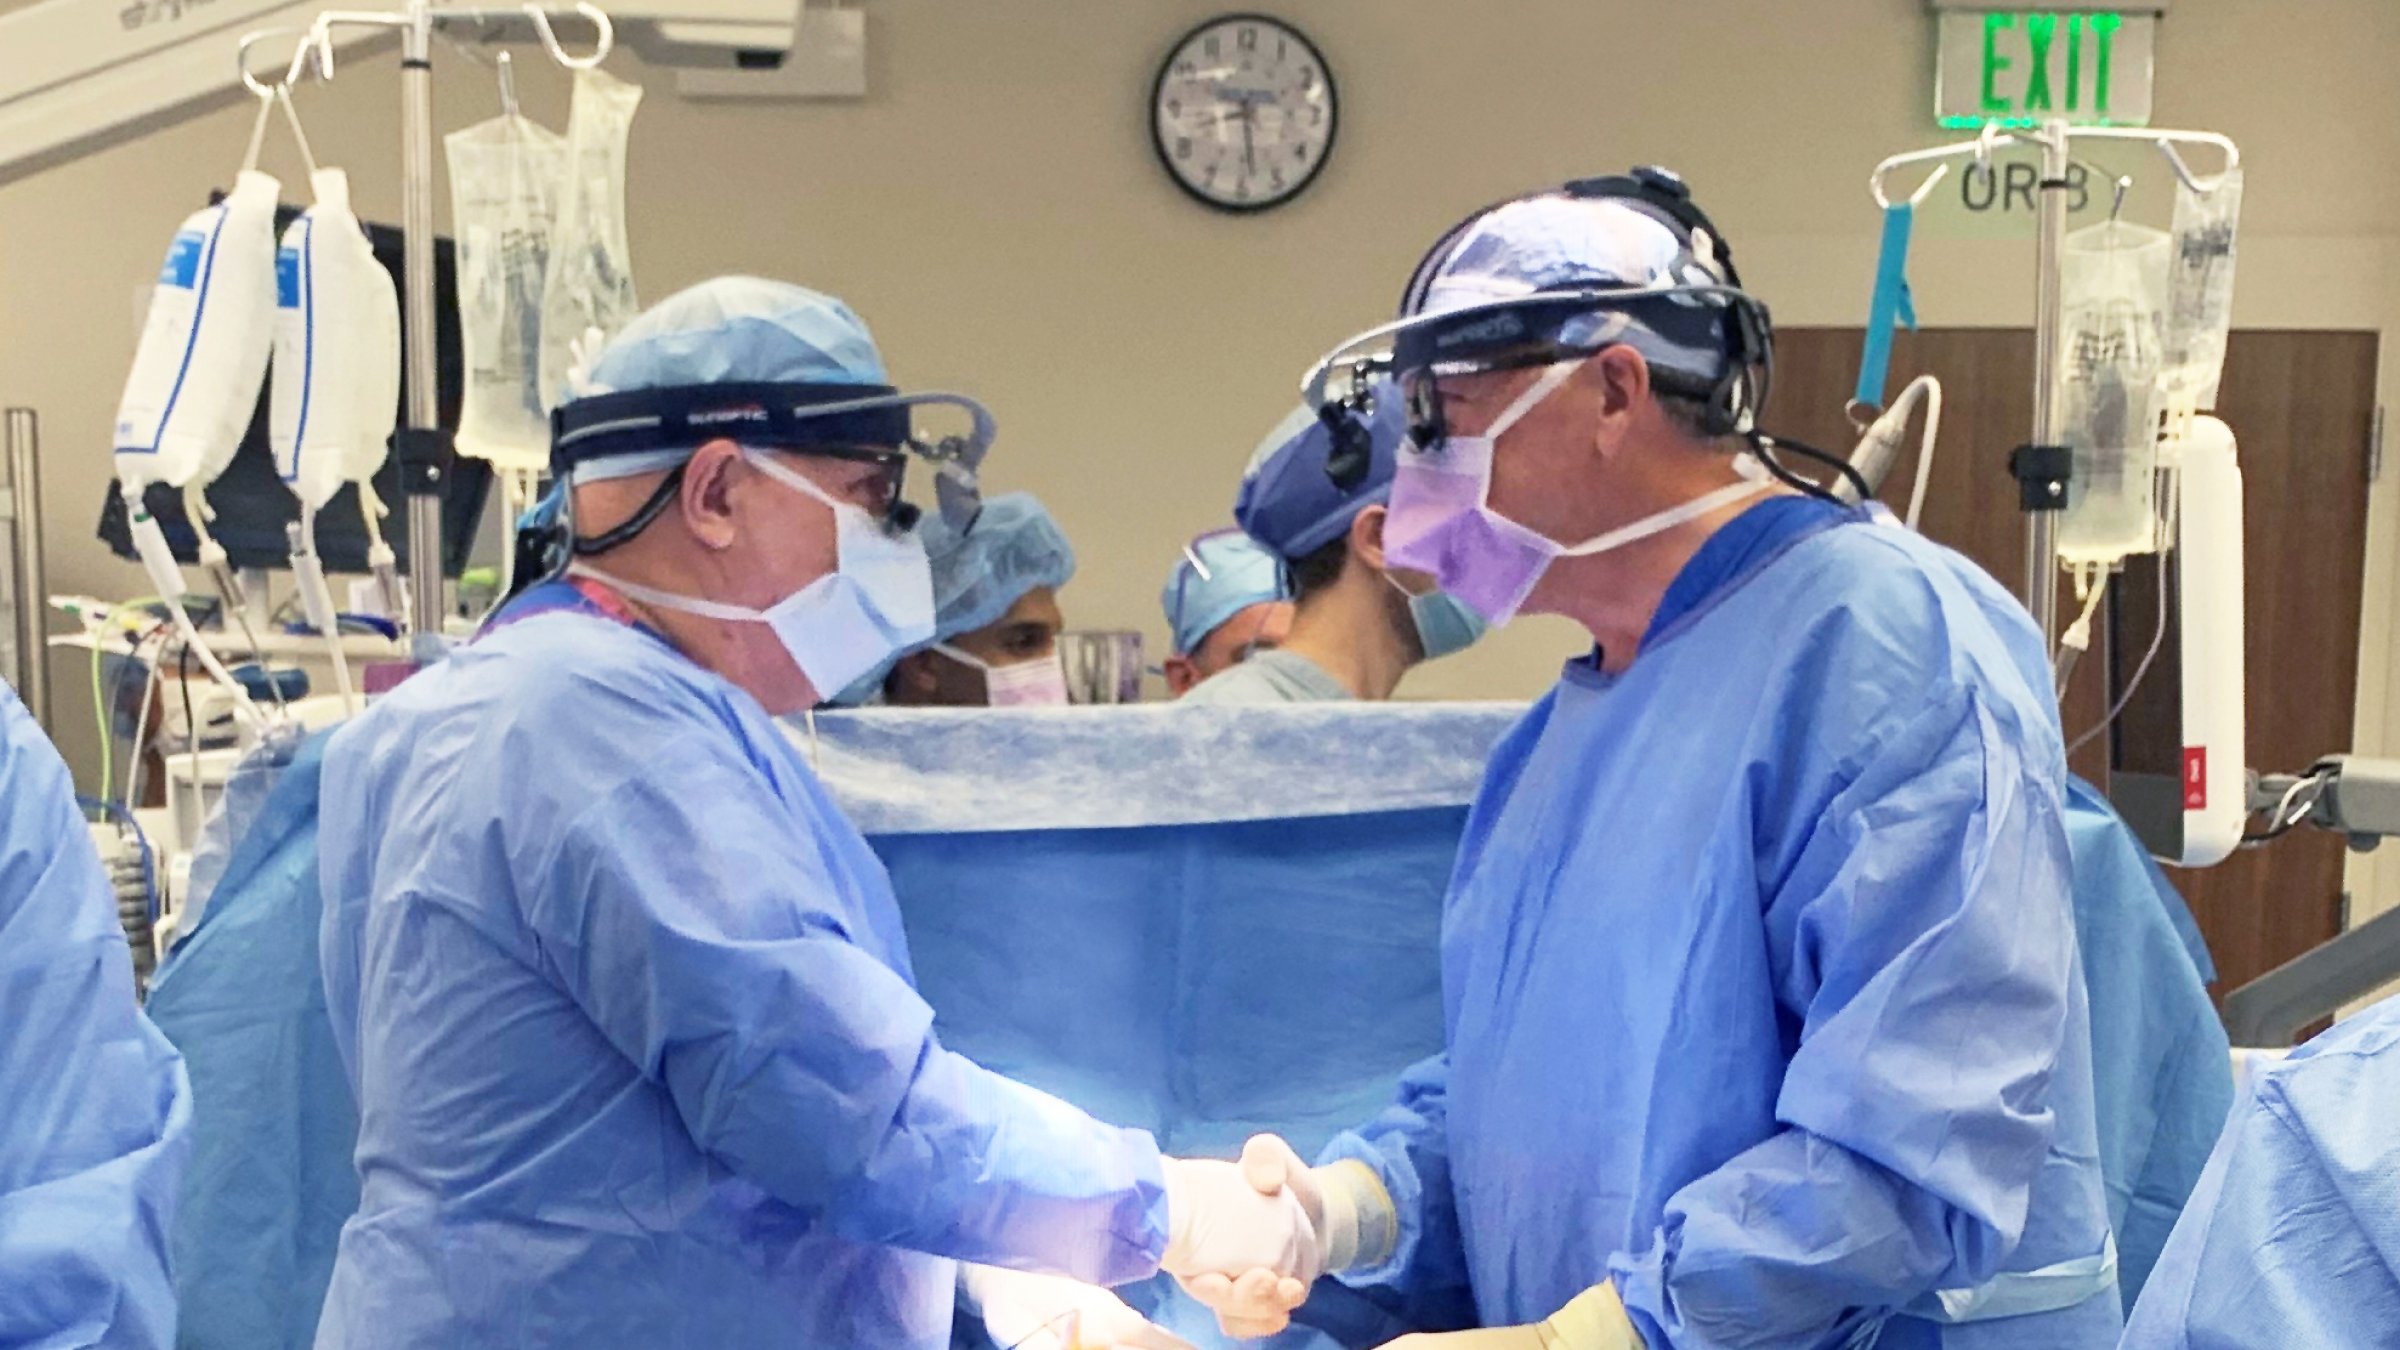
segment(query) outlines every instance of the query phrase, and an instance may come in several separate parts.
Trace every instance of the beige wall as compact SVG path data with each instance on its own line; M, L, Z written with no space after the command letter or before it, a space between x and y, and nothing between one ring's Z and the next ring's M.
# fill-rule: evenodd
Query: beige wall
M638 279L647 298L728 270L791 278L846 296L868 317L903 384L965 388L989 400L1003 422L993 481L1039 492L1078 543L1084 569L1065 599L1076 624L1138 625L1162 639L1155 592L1182 537L1223 521L1243 458L1291 401L1300 370L1333 340L1386 316L1406 272L1435 233L1484 201L1557 179L1656 159L1685 171L1785 324L1861 320L1877 223L1863 183L1879 156L1931 142L1931 21L1918 0L1290 0L1276 7L1317 37L1344 95L1341 141L1322 180L1297 204L1256 219L1215 216L1182 197L1153 163L1143 105L1155 63L1183 27L1232 4L1114 0L868 0L873 96L853 104L731 106L681 103L667 74L620 66L652 87L633 136L631 228ZM2161 36L2157 120L2232 134L2250 164L2239 321L2247 325L2391 328L2400 311L2400 5L2388 0L2178 0ZM90 540L90 519L108 473L105 433L133 342L133 299L176 219L231 175L250 114L230 105L178 127L0 189L0 399L39 408L49 431L52 586L121 595L142 583ZM396 214L396 64L389 54L349 64L333 86L300 96L318 154L350 167L363 214ZM2031 313L2028 246L1971 238L1931 217L1914 271L1920 312L1929 324L2023 324ZM1410 680L1411 695L1533 694L1577 643L1563 628L1532 621ZM2362 744L2379 745L2400 670L2389 658L2396 532L2389 485L2377 493L2362 685ZM437 115L447 130L493 111L489 76L443 52ZM563 124L563 79L526 58L520 84L535 115ZM64 740L88 755L73 677L62 665ZM277 137L267 166L296 183L299 171ZM2147 183L2135 211L2154 208L2155 165L2133 156Z

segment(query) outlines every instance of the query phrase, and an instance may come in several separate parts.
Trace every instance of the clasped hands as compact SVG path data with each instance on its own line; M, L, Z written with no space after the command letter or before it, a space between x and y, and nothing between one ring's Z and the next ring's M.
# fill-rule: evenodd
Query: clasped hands
M1342 1186L1326 1184L1319 1169L1310 1169L1279 1136L1259 1135L1248 1142L1240 1162L1164 1159L1170 1214L1170 1242L1161 1263L1192 1297L1213 1310L1227 1336L1249 1339L1282 1331L1319 1275L1361 1263L1357 1206Z
M1319 1274L1378 1266L1392 1258L1398 1226L1393 1204L1380 1178L1362 1163L1348 1160L1312 1169L1277 1136L1261 1135L1250 1140L1239 1163L1166 1161L1172 1234L1163 1265L1196 1300L1211 1308L1228 1336L1251 1339L1281 1332ZM1595 1284L1540 1323L1462 1332L1404 1337L1384 1350L1642 1350L1643 1344L1610 1283Z

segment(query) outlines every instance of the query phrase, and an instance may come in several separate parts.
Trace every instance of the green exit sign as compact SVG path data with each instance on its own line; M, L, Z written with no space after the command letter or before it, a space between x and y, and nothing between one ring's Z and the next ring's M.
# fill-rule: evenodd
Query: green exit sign
M1938 19L1937 116L1943 127L2030 126L2058 120L2085 125L2146 125L2150 119L2156 19L2155 15L2035 10L1940 14Z

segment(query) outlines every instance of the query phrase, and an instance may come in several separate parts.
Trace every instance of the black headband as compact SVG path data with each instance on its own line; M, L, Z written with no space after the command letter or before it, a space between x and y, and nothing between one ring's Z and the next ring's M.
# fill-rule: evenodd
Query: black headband
M898 390L888 385L792 383L754 383L664 387L596 395L576 400L552 412L552 474L566 478L577 465L599 459L661 450L692 449L727 438L748 445L805 452L812 447L906 447L911 435L910 408L899 404L845 408L839 406L898 397Z

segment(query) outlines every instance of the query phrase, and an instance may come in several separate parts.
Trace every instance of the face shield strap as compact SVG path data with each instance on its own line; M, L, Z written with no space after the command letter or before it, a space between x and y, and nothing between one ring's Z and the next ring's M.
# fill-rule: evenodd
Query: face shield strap
M1405 319L1421 314L1440 271L1475 227L1490 215L1516 203L1560 196L1587 201L1618 201L1658 220L1682 241L1684 254L1729 288L1740 289L1741 283L1730 246L1707 215L1692 201L1688 185L1672 171L1656 166L1638 166L1628 173L1573 180L1544 191L1495 202L1467 216L1443 234L1421 260L1405 288L1398 314Z

